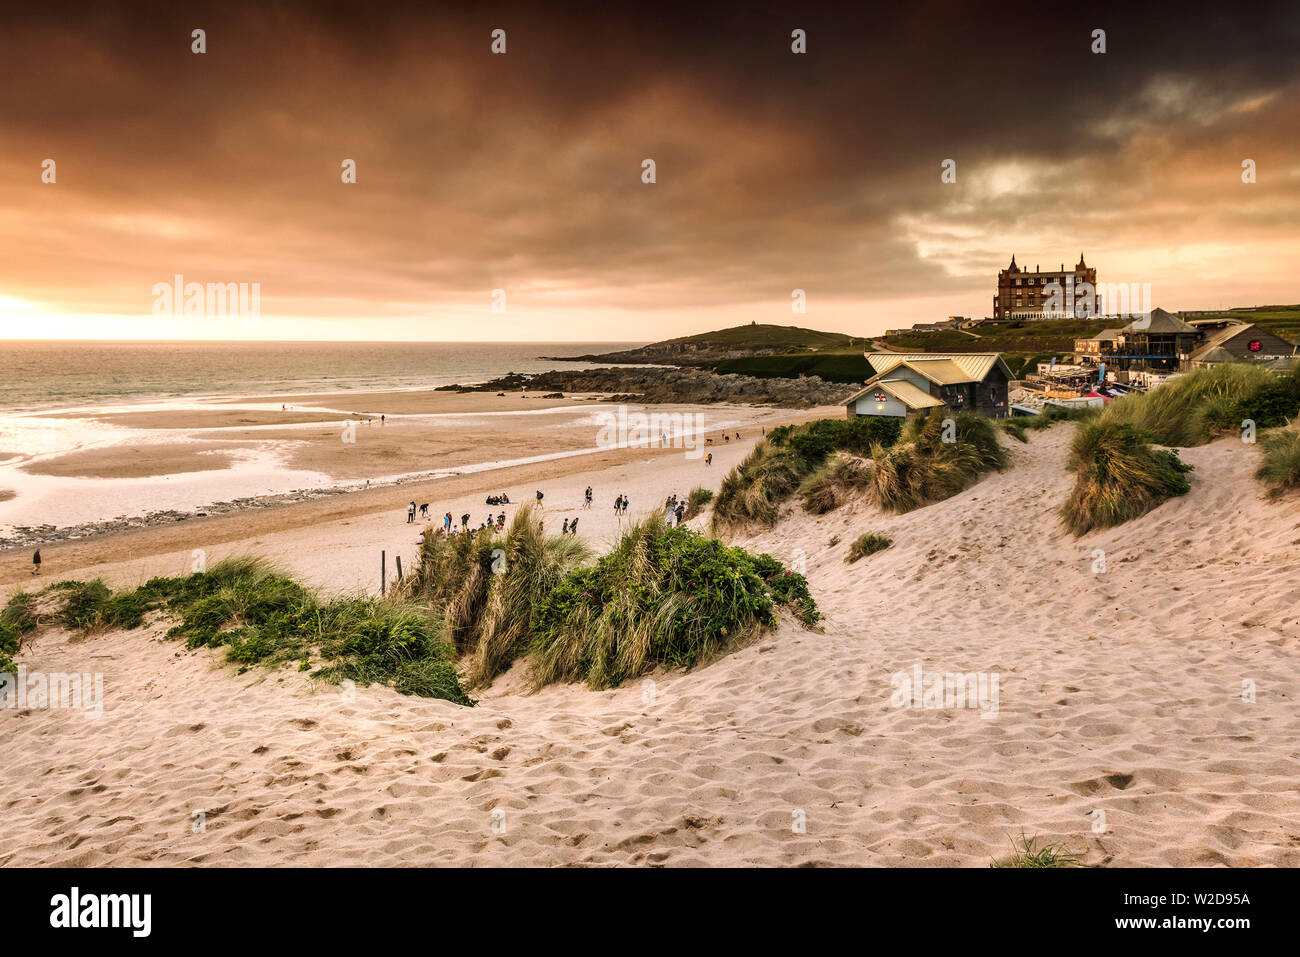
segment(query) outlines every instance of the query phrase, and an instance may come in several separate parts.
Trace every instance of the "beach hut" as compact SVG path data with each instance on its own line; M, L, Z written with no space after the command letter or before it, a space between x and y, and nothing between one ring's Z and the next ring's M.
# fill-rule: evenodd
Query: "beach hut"
M971 411L998 418L1008 415L1008 386L1012 376L1004 361L995 353L943 354L865 353L866 357L876 374L865 383L864 388L845 400L847 418L866 415L908 417L944 406L953 411Z

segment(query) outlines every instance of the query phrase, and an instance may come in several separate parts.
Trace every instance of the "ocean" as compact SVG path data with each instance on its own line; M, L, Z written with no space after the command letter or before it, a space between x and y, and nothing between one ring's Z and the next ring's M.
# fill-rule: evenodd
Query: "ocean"
M125 401L204 395L267 394L417 388L488 380L512 372L529 373L558 368L593 368L591 363L564 363L539 359L540 355L577 355L629 349L644 343L408 343L382 342L94 342L0 340L0 412L14 412Z

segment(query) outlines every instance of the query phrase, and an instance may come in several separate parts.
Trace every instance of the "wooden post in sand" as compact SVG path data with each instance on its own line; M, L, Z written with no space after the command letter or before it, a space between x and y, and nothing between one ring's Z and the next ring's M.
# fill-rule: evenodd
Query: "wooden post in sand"
M386 552L381 549L381 597L385 594L386 582Z
M400 582L402 579L402 566L401 562L400 555L395 557L398 581Z

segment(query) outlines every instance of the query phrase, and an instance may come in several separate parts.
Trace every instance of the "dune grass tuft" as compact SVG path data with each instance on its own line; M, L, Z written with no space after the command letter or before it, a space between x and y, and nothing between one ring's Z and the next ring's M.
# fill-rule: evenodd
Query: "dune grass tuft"
M587 546L576 536L546 535L530 504L519 511L504 536L488 530L457 536L427 536L414 576L407 578L405 595L440 609L445 617L447 633L459 652L470 654L465 678L469 687L485 687L529 647L533 606L551 592L563 578L589 556Z
M894 543L887 537L871 533L867 533L858 537L852 544L845 561L851 564L864 557L872 555L889 547Z
M776 606L787 606L808 626L821 618L803 577L785 570L775 559L726 545L685 528L667 528L648 518L632 525L609 552L593 565L573 572L533 610L534 637L530 657L530 681L535 689L556 681L583 681L593 688L610 688L659 666L689 668L775 624Z
M798 491L804 510L812 514L824 514L845 504L854 494L866 487L870 464L845 453L834 453L802 482Z
M775 526L782 503L796 493L805 479L815 471L836 451L866 456L872 448L888 448L896 441L902 426L898 419L877 417L856 417L852 419L820 419L794 426L776 427L753 448L744 461L724 478L714 505L712 522L714 530L753 525Z
M1256 478L1264 483L1270 497L1278 497L1290 490L1300 488L1300 417L1283 427L1267 431L1260 436L1259 442L1263 457L1263 463L1256 472Z
M796 490L807 470L793 449L762 439L739 465L725 476L714 504L712 522L715 529L756 524L772 527L777 521L780 504Z
M29 593L19 592L14 594L0 611L0 673L12 674L16 671L15 658L21 650L25 638L37 628L38 622L35 613L35 596Z
M1080 856L1061 843L1039 845L1037 839L1027 838L1022 832L1019 838L1012 841L1012 852L1006 859L993 861L990 866L994 868L1025 868L1029 869L1074 867L1082 866Z
M1094 529L1118 525L1144 514L1169 498L1185 494L1191 489L1185 474L1194 468L1181 461L1177 451L1152 448L1152 435L1125 423L1099 421L1081 426L1072 443L1068 467L1076 472L1075 486L1059 512L1066 526L1077 536Z
M870 499L885 511L902 513L955 495L977 480L984 472L1005 467L1006 453L998 441L996 428L988 418L968 411L951 415L944 410L934 410L929 415L909 420L893 449L873 448L864 488Z
M689 520L700 514L704 509L715 497L712 490L698 485L690 491L687 497L687 502L684 514L684 519Z

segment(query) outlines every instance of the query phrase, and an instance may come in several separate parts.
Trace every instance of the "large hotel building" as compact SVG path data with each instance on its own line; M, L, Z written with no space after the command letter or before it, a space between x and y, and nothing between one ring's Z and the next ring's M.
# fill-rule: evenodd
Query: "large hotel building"
M997 291L993 303L993 320L1064 318L1075 316L1097 316L1099 312L1096 291L1096 270L1086 266L1082 253L1078 263L1071 271L1062 264L1059 271L1022 270L1016 263L1014 254L1009 267L999 272ZM1060 297L1056 304L1048 303L1054 291ZM1060 306L1060 311L1048 311L1049 305ZM1066 299L1068 289L1072 299Z

